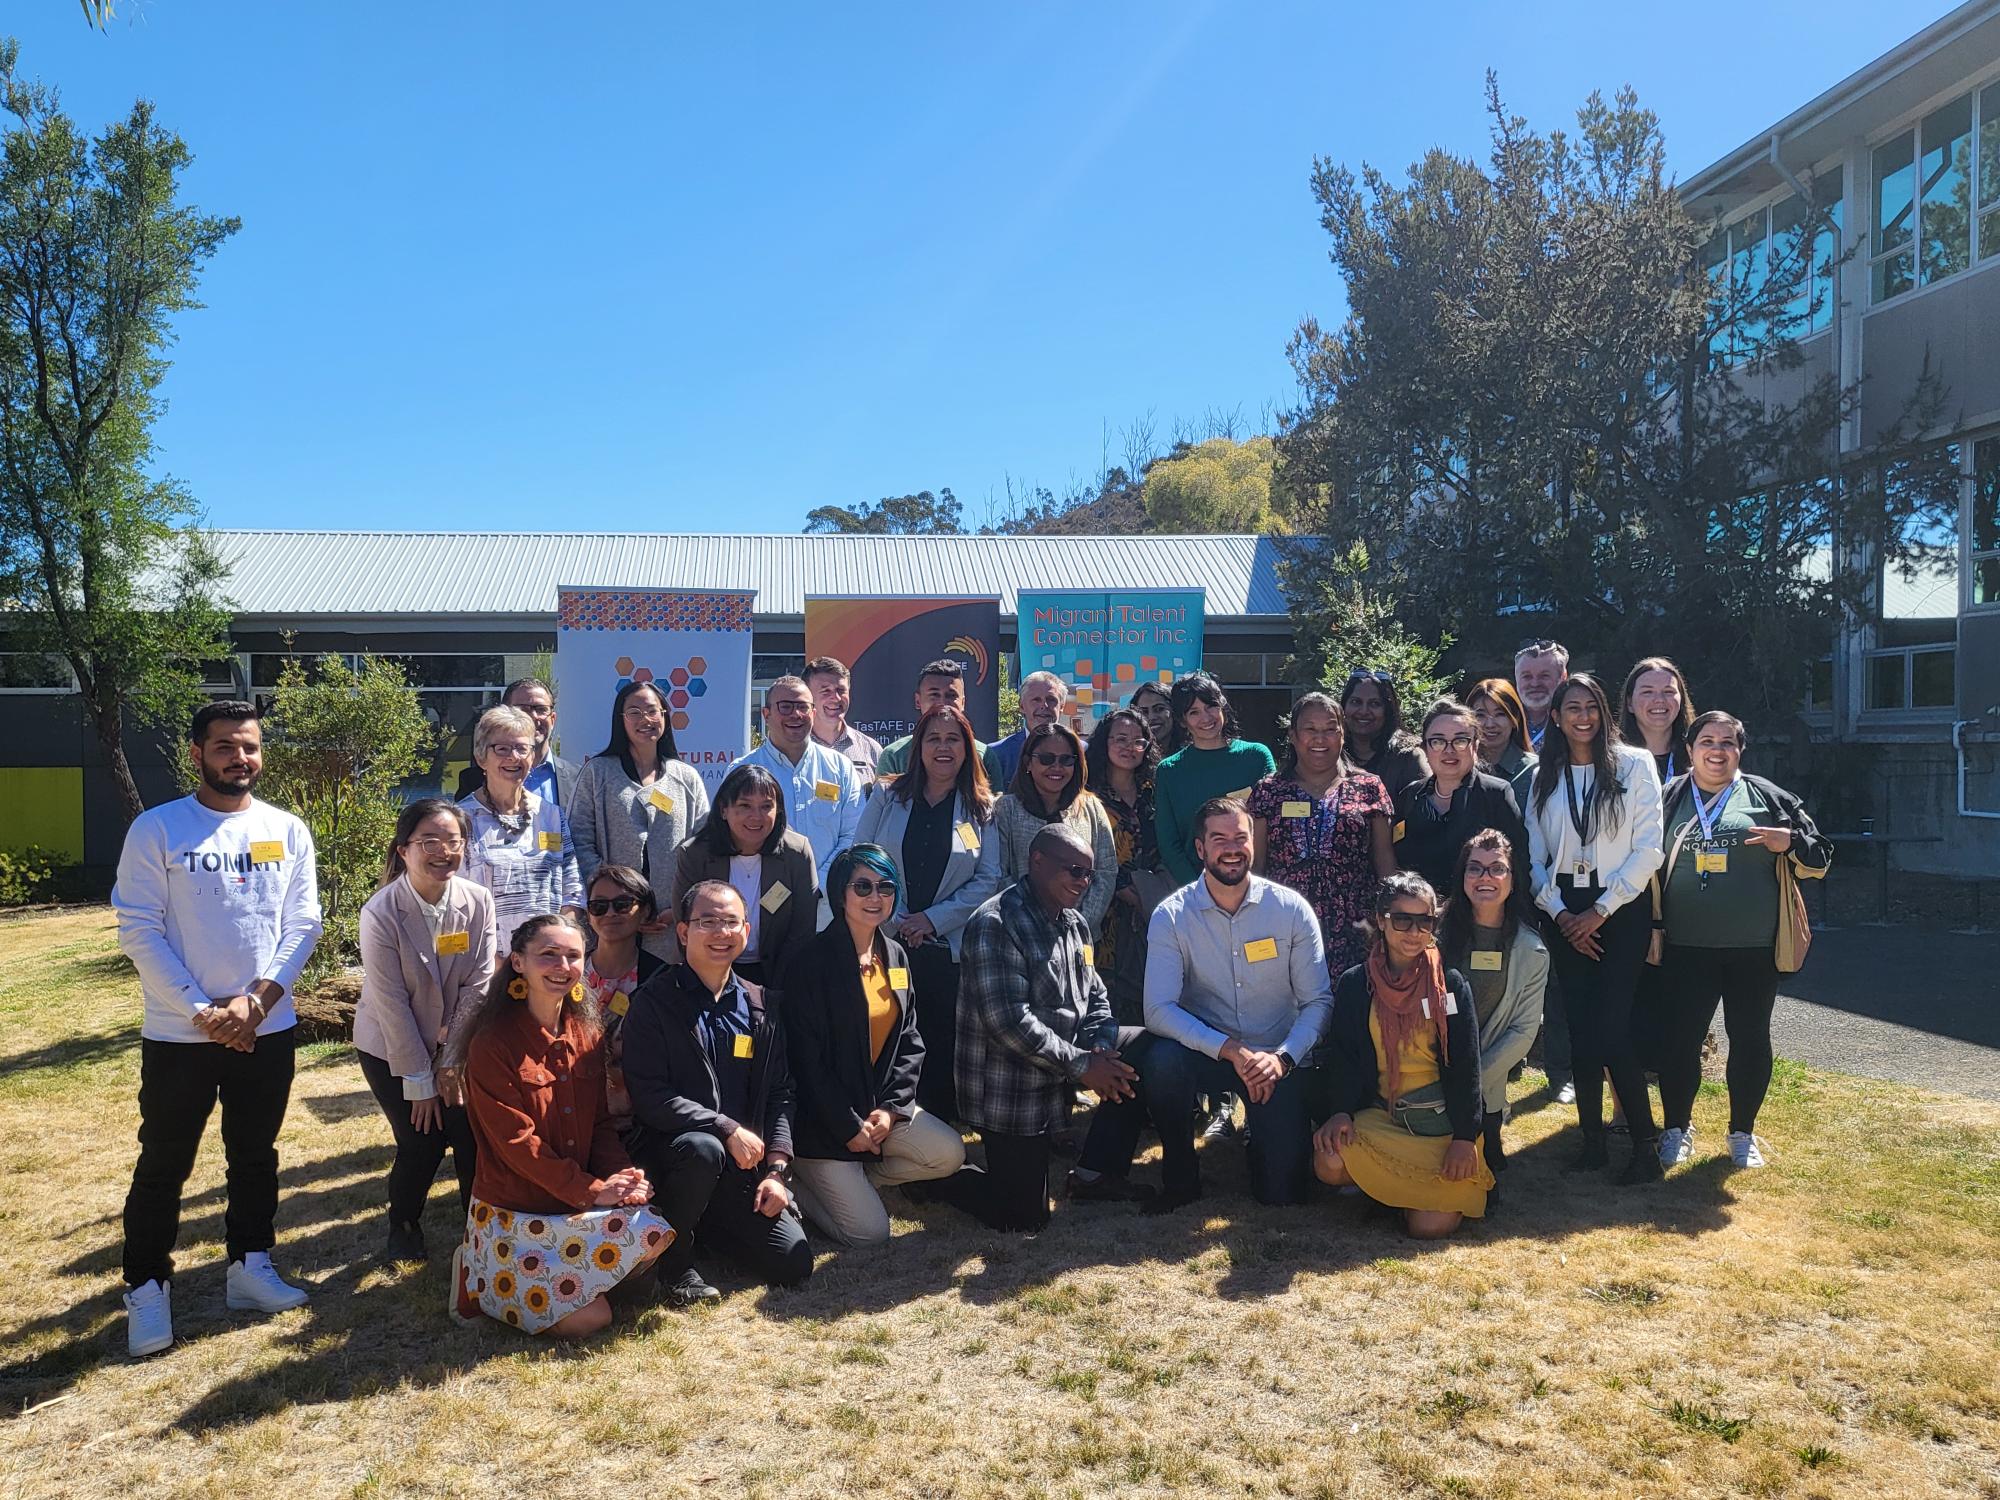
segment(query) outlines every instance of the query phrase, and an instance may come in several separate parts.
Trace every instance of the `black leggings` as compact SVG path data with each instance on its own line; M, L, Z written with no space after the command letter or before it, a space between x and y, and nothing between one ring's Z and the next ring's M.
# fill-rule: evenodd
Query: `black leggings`
M1700 1051L1720 1000L1728 1039L1727 1072L1731 1132L1751 1133L1769 1087L1773 1063L1771 1021L1779 980L1770 944L1752 948L1708 948L1668 945L1663 956L1664 1005L1658 1063L1665 1123L1670 1127L1687 1128L1701 1079Z
M388 1062L364 1051L357 1051L361 1071L391 1127L396 1149L388 1180L389 1209L393 1223L419 1225L429 1193L448 1147L452 1154L462 1212L470 1208L477 1142L464 1107L442 1106L441 1128L419 1132L411 1122L411 1102L403 1098L401 1078L393 1073Z
M1572 947L1553 918L1543 917L1543 933L1562 992L1570 1037L1573 1078L1580 1122L1587 1135L1603 1132L1602 1101L1603 1075L1607 1069L1636 1146L1656 1139L1649 1096L1634 1039L1633 1022L1634 1000L1651 935L1651 919L1644 900L1633 900L1617 910L1597 928L1602 957L1591 959Z
M918 1106L949 1124L958 1124L958 1107L954 1076L960 972L947 944L925 942L910 950L916 1024L925 1049L916 1093Z

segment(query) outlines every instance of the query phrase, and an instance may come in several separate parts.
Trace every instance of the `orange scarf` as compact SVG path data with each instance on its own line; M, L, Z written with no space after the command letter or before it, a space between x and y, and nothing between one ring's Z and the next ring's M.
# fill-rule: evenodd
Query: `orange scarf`
M1383 1083L1383 1098L1392 1105L1401 1094L1401 1054L1406 1043L1426 1024L1434 1026L1441 1066L1449 1062L1444 998L1446 982L1438 949L1434 946L1399 978L1391 973L1384 940L1378 936L1370 946L1367 963L1372 1004L1379 1024L1388 1073Z

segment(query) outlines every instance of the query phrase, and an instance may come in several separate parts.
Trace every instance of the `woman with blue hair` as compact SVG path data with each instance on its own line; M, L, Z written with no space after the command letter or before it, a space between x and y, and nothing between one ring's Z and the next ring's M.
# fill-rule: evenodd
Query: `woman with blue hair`
M915 1102L925 1051L914 1013L907 952L882 930L897 910L898 873L886 848L862 842L837 855L828 872L827 897L834 916L829 926L792 954L783 971L781 1020L797 1092L793 1169L800 1207L813 1224L841 1245L879 1244L890 1236L889 1216L878 1188L951 1176L963 1162L963 1141L957 1131Z

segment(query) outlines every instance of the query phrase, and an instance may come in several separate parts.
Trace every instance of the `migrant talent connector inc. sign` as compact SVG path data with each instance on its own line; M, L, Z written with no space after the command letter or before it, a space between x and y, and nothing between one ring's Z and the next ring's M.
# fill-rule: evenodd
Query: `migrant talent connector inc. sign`
M1053 671L1070 687L1068 718L1084 731L1146 682L1167 684L1201 666L1205 617L1205 593L1201 590L1109 590L1021 591L1017 597L1018 677L1036 671Z

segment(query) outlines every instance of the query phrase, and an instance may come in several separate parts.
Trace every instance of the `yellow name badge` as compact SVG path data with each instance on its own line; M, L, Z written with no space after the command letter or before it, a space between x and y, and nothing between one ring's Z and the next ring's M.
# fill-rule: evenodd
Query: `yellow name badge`
M253 841L249 848L250 860L253 865L282 862L286 853L286 845L281 841Z
M961 845L966 852L977 854L980 848L979 838L972 824L963 821L957 826L956 833Z
M538 834L537 846L541 852L560 852L563 845L562 835L558 832L550 831L545 831Z
M1480 972L1497 972L1503 969L1503 955L1497 950L1473 950L1470 955L1470 966L1472 970Z
M788 899L790 894L789 889L783 882L775 882L761 897L759 905L768 914L774 914Z
M1392 842L1401 842L1406 836L1406 821L1399 820L1393 825L1392 834Z
M628 1013L630 1002L629 994L621 990L613 993L608 1002L609 1008L614 1015L622 1017Z
M895 990L905 990L909 988L909 976L907 968L891 967L888 971L888 981L891 988Z
M1308 801L1298 800L1282 802L1280 812L1281 818L1290 819L1309 818L1313 809Z
M675 807L672 797L662 790L655 787L649 794L648 801L653 808L664 814L673 814Z
M440 933L437 938L436 950L439 955L454 955L469 953L469 932L462 932Z
M751 1037L747 1035L736 1035L733 1040L733 1057L740 1059L747 1059L753 1057L753 1042Z
M833 803L839 799L840 789L837 783L825 781L817 781L814 788L815 796L820 800Z
M1086 966L1094 967L1094 945L1085 942L1082 946L1083 959Z
M1728 862L1728 854L1726 850L1705 851L1696 850L1696 871L1700 874L1723 874L1727 872Z
M1254 963L1275 959L1278 953L1276 942L1274 938L1264 938L1248 942L1244 946L1244 953L1247 961Z

